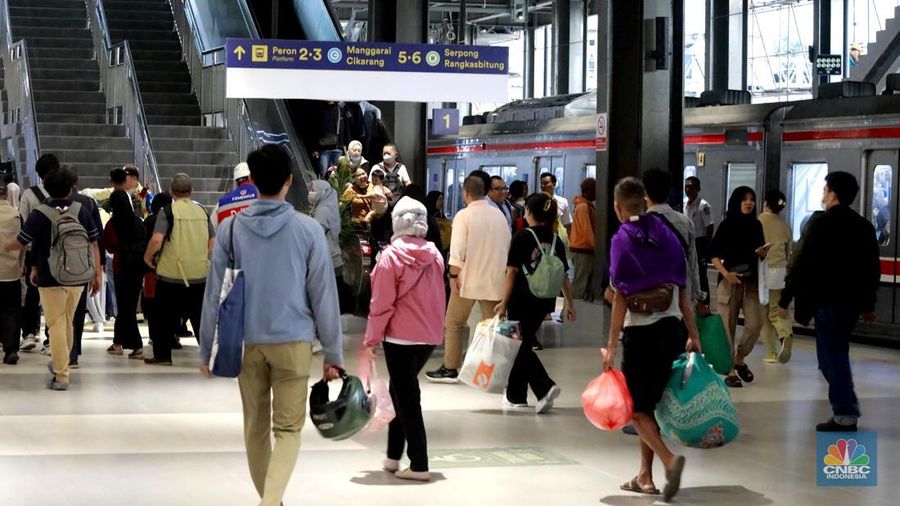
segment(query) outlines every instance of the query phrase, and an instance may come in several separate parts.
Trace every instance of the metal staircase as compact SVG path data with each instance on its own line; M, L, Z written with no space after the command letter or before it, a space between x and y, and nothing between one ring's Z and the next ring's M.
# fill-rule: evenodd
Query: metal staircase
M900 66L900 5L894 8L894 16L886 20L883 30L877 32L875 41L868 44L866 54L860 57L859 64L850 70L850 79L856 81L866 81L874 83L877 90L884 90L886 75L897 71Z

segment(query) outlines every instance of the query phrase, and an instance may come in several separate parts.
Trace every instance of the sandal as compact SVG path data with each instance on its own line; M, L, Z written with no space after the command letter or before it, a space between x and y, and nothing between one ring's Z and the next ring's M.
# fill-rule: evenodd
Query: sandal
M680 455L679 455L674 458L672 468L666 471L666 476L667 482L664 488L663 495L664 500L668 502L676 495L680 488L681 477L685 463L685 457Z
M631 481L623 483L620 487L621 490L626 491L642 494L651 495L659 495L660 491L654 486L644 487L640 486L637 480L637 477L634 477Z
M140 349L133 350L128 356L129 359L143 359L144 355L143 348L138 348Z
M115 355L122 355L125 353L120 345L113 344L106 350L108 354Z
M736 376L728 375L724 381L727 386L733 388L741 388L743 385L741 379Z
M735 364L734 367L740 379L747 383L752 383L754 380L754 376L749 367L745 364Z

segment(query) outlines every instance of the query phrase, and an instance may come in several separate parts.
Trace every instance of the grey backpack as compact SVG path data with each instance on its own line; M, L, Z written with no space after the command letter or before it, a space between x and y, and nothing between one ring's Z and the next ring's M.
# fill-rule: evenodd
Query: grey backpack
M68 208L62 211L46 204L39 205L36 209L47 217L51 223L51 233L49 253L49 273L61 286L82 286L94 279L95 271L92 248L92 243L84 227L77 218L82 205L74 201Z

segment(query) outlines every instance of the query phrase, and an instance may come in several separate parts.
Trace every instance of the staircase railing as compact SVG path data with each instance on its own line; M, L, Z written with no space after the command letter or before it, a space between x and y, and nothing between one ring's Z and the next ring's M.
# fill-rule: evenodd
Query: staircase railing
M16 146L14 152L15 159L20 162L19 155L24 148L24 171L28 176L28 185L34 185L40 182L35 170L35 164L40 155L39 133L37 127L37 121L26 40L14 42L10 22L8 0L0 0L0 13L3 17L3 25L0 31L0 49L5 70L5 82L8 100L8 114L4 119L5 124L17 124L25 146ZM22 166L17 167L19 183L24 184Z
M225 46L203 50L201 41L200 30L191 5L184 0L170 0L185 60L190 71L193 89L197 96L206 124L227 128L242 161L252 151L267 143L276 143L285 146L291 158L294 173L300 175L303 185L297 180L287 198L296 208L305 207L309 185L315 176L304 153L300 149L301 144L290 120L286 107L282 100L238 99L225 98ZM252 19L243 2L239 2L244 22L251 38L259 37Z
M134 163L140 170L144 180L143 184L150 187L155 191L163 191L160 182L159 172L136 74L136 69L128 40L112 45L102 0L86 0L88 15L87 22L92 34L96 58L100 69L100 86L106 97L107 123L124 126L128 137L132 139L134 154Z

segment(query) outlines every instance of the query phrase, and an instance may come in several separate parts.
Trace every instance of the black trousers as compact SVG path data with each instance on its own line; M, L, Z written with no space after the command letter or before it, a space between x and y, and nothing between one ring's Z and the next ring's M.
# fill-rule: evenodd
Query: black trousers
M390 393L397 416L389 423L387 453L388 459L401 460L405 445L411 471L428 472L427 439L421 407L421 399L418 376L432 353L435 347L430 345L401 345L385 342L384 347L386 362L390 378Z
M158 313L159 329L159 337L153 337L153 344L154 358L158 360L170 361L172 356L172 349L180 322L181 316L184 311L188 312L190 321L199 343L199 332L205 284L193 284L186 286L182 283L172 283L160 280L157 282L156 305L153 312Z
M22 312L21 289L21 283L18 279L13 281L8 281L0 282L0 342L6 355L11 353L18 352L20 343L20 331Z
M118 314L115 322L113 343L120 345L126 349L136 350L144 348L136 317L137 309L143 278L143 272L117 274L114 281L116 294Z
M145 297L142 300L142 308L148 327L149 337L151 341L155 342L162 337L160 337L161 321L162 315L158 308L159 308L159 304L158 300L155 296L151 298Z
M526 403L528 386L530 386L537 399L542 399L556 383L550 377L533 348L537 340L536 335L545 318L546 312L522 307L510 306L508 310L508 319L519 322L522 342L510 373L506 391L506 399L512 403Z
M85 317L87 312L86 303L88 295L91 289L90 285L87 285L82 292L73 317L73 345L70 351L70 362L76 362L81 353Z
M695 239L695 242L699 267L700 287L701 289L706 295L702 302L707 305L710 303L710 294L708 272L707 268L709 260L708 255L708 251L710 239L709 237L700 237Z
M32 334L39 337L40 329L41 309L38 288L26 280L26 294L24 304L22 308L21 323L22 337Z

